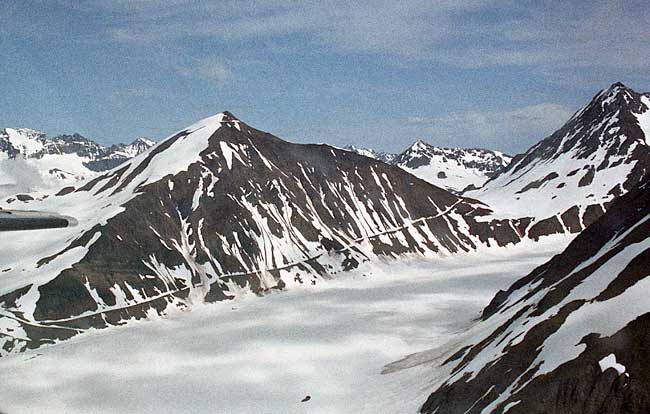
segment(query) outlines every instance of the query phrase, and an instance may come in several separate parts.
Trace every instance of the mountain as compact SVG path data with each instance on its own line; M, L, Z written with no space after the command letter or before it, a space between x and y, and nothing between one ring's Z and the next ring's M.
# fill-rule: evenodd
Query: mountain
M391 164L397 155L395 154L377 151L373 149L369 148L364 148L358 147L351 145L349 145L343 148L348 151L349 151L371 158L390 164Z
M41 132L24 128L18 129L6 128L0 131L0 183L7 185L11 184L11 180L15 180L23 177L10 177L12 170L16 169L15 165L21 165L36 172L40 179L33 182L31 186L35 189L49 188L65 184L71 184L78 180L94 176L96 172L111 169L136 155L145 151L152 147L156 143L145 138L139 138L130 144L119 144L108 147L102 146L78 134L49 137Z
M491 177L510 163L511 157L500 152L482 149L443 148L433 146L419 139L410 147L393 159L392 163L426 181L451 191L460 192L469 187L473 188L482 186Z
M578 233L600 216L615 198L625 193L647 175L650 167L650 94L637 93L619 82L595 95L590 103L577 112L557 131L522 154L516 156L510 165L492 178L481 189L466 191L464 195L482 200L493 207L500 217L528 217L532 224L528 229L528 235L535 239L546 234L566 232Z
M517 221L483 219L491 210L480 202L461 197L431 185L394 166L325 145L303 145L290 143L249 126L225 111L171 135L157 146L84 184L64 188L54 195L26 200L24 209L56 212L76 218L76 227L15 233L2 245L0 296L0 353L14 352L69 337L92 327L100 328L163 311L169 306L186 307L196 303L226 300L248 292L260 293L302 284L315 284L340 272L358 267L364 261L412 255L446 255L492 245L504 246L520 241Z
M156 143L148 138L140 137L129 144L116 144L104 149L101 156L85 163L86 167L94 171L105 171L114 168L128 160L144 152L153 147Z
M454 192L459 193L468 187L473 188L479 187L483 184L498 171L510 163L511 157L500 152L482 149L442 148L433 146L421 140L417 140L414 144L399 154L394 154L379 152L371 149L348 146L344 149L397 166L430 183Z
M438 379L433 392L421 409L421 413L565 413L569 414L650 413L650 375L647 368L650 363L650 303L647 299L650 283L650 188L647 180L613 203L605 214L580 234L563 252L515 283L506 291L500 291L483 312L482 319L466 336L472 338L469 344L460 347L442 364L451 374Z

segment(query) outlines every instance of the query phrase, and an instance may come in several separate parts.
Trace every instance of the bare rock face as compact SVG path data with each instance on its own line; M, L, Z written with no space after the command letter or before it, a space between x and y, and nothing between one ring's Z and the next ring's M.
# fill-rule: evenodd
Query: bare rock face
M174 134L150 150L81 186L69 187L48 198L28 201L26 205L33 210L56 211L75 217L79 223L75 228L25 235L16 233L4 248L17 254L0 258L0 269L6 269L0 294L0 346L5 354L70 337L91 327L100 328L162 312L170 306L187 307L194 303L226 300L248 291L259 293L303 283L314 284L379 257L392 258L407 254L435 255L469 251L481 245L505 245L521 241L517 221L484 219L490 208L475 200L462 198L419 179L394 166L330 146L292 144L246 125L229 113L222 113L197 123ZM20 251L29 238L31 245L29 251Z
M463 195L481 200L492 206L498 217L531 217L531 226L526 229L526 234L534 239L559 232L578 233L603 214L614 200L634 187L650 173L650 94L637 93L619 82L597 94L590 103L577 112L557 131L522 154L516 156L508 166L501 170L480 188L467 189Z
M437 387L422 406L421 413L591 413L650 413L650 374L646 367L650 364L650 306L646 298L650 284L650 185L644 181L614 202L607 212L580 234L563 252L515 283L506 291L499 292L483 312L482 319L475 327L477 333L473 343L464 345L456 359L445 362L453 367L452 374Z

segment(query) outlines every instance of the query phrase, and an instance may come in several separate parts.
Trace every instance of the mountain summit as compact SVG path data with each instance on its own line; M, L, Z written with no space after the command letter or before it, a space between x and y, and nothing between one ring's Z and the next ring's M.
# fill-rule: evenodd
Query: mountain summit
M636 186L648 173L650 166L650 94L637 93L620 83L616 83L601 91L584 107L578 111L558 130L523 153L515 157L510 165L495 176L479 189L465 192L467 196L482 200L507 217L529 217L534 224L530 229L533 239L541 235L568 231L574 233L581 231L603 213L614 199Z

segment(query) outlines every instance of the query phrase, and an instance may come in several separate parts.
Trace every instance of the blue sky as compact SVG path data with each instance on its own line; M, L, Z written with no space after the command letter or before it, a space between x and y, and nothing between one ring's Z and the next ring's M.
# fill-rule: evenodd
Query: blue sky
M326 0L316 2L280 0L232 1L145 0L33 1L0 1L0 126L32 127L52 134L75 131L106 144L148 136L158 140L199 119L227 109L255 127L295 142L325 142L337 145L353 144L398 152L419 137L436 145L500 149L510 153L520 152L557 128L599 90L618 80L639 91L650 90L650 12L644 1L535 2L466 0L421 0L354 2Z

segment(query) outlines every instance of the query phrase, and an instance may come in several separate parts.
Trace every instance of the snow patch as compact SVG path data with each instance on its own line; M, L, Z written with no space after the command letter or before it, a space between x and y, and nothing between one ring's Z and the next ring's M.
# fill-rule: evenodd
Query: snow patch
M641 99L642 103L646 106L646 110L639 114L635 114L638 123L644 135L645 144L650 146L650 97L646 96L642 96Z
M617 362L615 354L612 353L605 357L599 361L599 365L602 372L605 372L608 368L613 368L617 371L619 375L623 375L626 371L626 367L623 365Z

